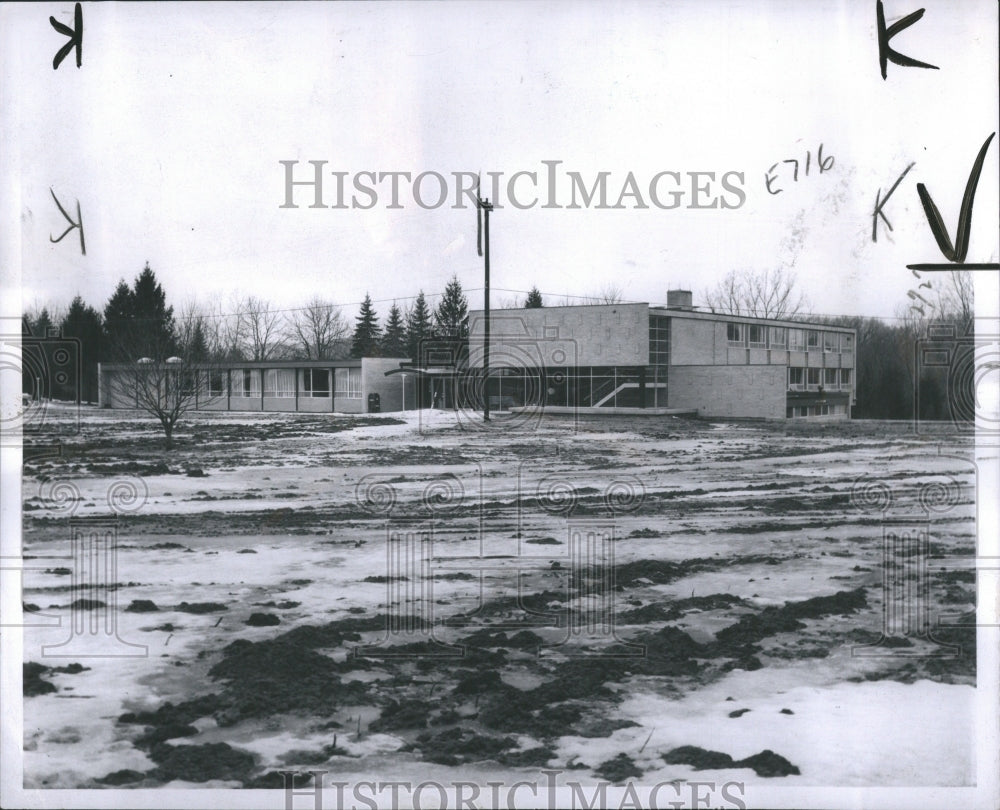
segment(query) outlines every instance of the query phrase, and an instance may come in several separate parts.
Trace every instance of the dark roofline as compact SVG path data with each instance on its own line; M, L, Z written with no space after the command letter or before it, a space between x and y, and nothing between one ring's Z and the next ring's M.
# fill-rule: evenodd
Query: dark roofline
M739 315L698 310L681 309L664 306L651 306L650 310L659 315L728 322L754 322L771 325L793 328L807 328L822 331L838 331L852 333L858 331L851 327L802 320L766 318L747 315Z
M225 361L198 363L191 363L181 367L189 369L206 370L276 369L317 368L343 368L360 367L362 363L362 358L350 358L342 360L303 360L299 361L287 360L263 361ZM102 363L102 369L115 370L129 368L140 364L136 363ZM371 359L399 359L397 358L367 358Z

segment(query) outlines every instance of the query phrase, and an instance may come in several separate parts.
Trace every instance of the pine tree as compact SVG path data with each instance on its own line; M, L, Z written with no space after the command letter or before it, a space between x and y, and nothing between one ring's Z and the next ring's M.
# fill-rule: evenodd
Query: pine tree
M415 300L413 305L407 313L406 322L406 332L407 354L414 362L420 365L424 362L421 356L421 343L432 336L432 325L431 314L423 291L421 290Z
M381 328L378 323L378 319L369 295L367 293L358 314L352 344L352 356L356 358L378 356L381 334Z
M80 384L80 398L88 403L97 401L98 389L97 365L100 358L103 339L103 327L101 315L92 307L86 305L81 296L77 295L73 300L61 324L62 336L79 340L82 377Z
M51 317L47 308L43 307L40 313L31 323L31 331L34 336L43 338L47 337L54 327Z
M185 348L186 360L191 363L199 363L208 362L210 353L207 340L202 320L200 318L196 321L191 333L190 338Z
M464 338L468 336L468 324L467 320L468 308L467 301L457 276L453 276L452 280L448 282L444 294L435 311L435 333L441 337Z
M173 307L166 307L166 296L154 273L147 263L134 282L132 302L136 329L135 345L144 349L142 356L148 356L156 360L164 360L177 352L176 328L173 317Z
M127 283L121 278L113 294L105 306L103 316L104 338L102 349L101 360L110 361L121 359L137 359L124 357L122 349L128 342L130 334L133 330L134 316L134 303L132 291Z
M524 308L541 308L544 306L542 296L536 286L533 286L528 294L524 304Z
M394 301L389 311L387 318L385 330L381 343L381 353L383 357L405 357L407 352L406 330L401 311Z

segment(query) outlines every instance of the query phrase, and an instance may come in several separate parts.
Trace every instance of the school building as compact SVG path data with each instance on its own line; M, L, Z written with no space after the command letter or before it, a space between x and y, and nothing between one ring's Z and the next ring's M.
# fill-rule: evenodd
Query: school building
M696 311L689 291L668 291L666 307L642 303L552 307L491 312L487 394L498 407L543 406L548 410L652 412L692 412L712 418L849 418L855 401L856 334L853 329L796 321L753 318ZM485 361L484 312L470 312L468 366L481 372Z
M486 361L484 311L470 311L468 342L453 338L427 341L417 362L407 358L365 358L334 361L233 362L195 365L156 381L159 390L181 386L193 397L195 410L368 413L431 407L480 409L487 395L492 409L542 408L544 412L677 414L688 413L714 418L849 418L855 401L856 334L854 329L800 321L755 318L696 311L689 291L668 291L666 306L632 303L498 310L490 313L489 376L482 374ZM99 371L101 405L114 408L135 408L149 388L149 374L139 383L142 361L134 365L104 364Z
M137 408L154 387L161 396L168 397L170 386L181 386L186 401L196 410L327 413L362 413L403 410L416 408L415 380L411 375L386 376L387 371L399 368L406 358L365 358L334 361L278 361L207 363L183 366L177 358L177 373L170 372L171 359L162 364L140 361L135 364L100 364L99 369L99 401L104 408Z

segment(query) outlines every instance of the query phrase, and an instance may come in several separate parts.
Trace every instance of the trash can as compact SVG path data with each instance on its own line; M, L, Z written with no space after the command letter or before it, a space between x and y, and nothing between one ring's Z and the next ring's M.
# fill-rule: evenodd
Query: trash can
M380 413L380 393L370 393L368 396L368 413Z

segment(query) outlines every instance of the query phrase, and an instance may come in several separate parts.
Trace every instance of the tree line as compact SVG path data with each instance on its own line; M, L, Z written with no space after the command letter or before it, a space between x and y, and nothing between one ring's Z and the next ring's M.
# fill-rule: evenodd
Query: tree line
M82 402L97 402L97 363L133 363L144 358L161 363L172 357L181 357L186 364L281 360L337 360L355 357L417 358L422 342L435 339L464 341L468 333L468 301L456 276L447 283L436 306L431 306L423 289L405 309L393 302L382 322L369 295L365 296L352 325L342 306L316 295L302 306L280 311L254 295L236 296L208 307L190 303L177 315L148 263L130 285L122 278L102 308L90 305L77 294L63 315L45 308L23 314L24 334L41 338L55 335L78 339L81 350L80 394ZM61 384L53 384L53 398L75 397L74 380ZM24 379L24 391L33 391L33 381Z
M78 339L81 350L80 396L84 402L97 402L97 364L150 359L159 363L176 356L188 364L280 360L333 360L366 356L407 358L420 362L420 347L425 340L466 342L468 335L468 303L460 282L453 276L432 308L423 289L405 309L393 301L383 322L367 294L351 324L342 307L317 295L293 310L278 310L254 295L236 296L207 308L191 303L177 316L148 263L129 286L123 278L101 310L87 304L78 294L61 317L45 308L24 314L24 333L39 337L54 335ZM880 318L808 315L806 299L795 291L795 276L784 271L734 271L702 296L709 311L755 317L809 321L853 328L857 331L855 418L894 419L946 419L954 417L956 401L968 404L974 400L972 369L961 366L974 360L970 352L974 321L972 281L968 273L948 273L898 306L891 324ZM920 349L934 329L953 335L952 362L932 367L921 361ZM534 286L523 301L502 301L500 307L544 307L541 293ZM61 387L55 383L50 394L56 398L72 398L76 393L72 380ZM622 300L621 290L610 287L594 299L610 304ZM32 391L32 380L24 379L24 391Z

